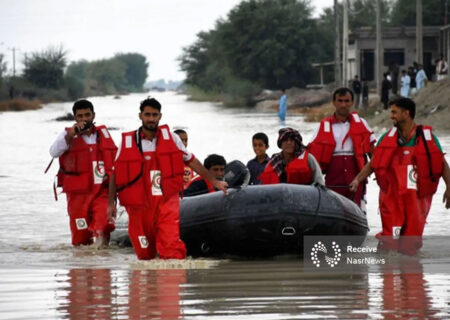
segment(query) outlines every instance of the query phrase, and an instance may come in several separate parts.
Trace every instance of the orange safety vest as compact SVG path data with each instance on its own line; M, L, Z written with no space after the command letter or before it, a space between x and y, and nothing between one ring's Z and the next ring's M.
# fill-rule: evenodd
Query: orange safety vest
M337 122L334 115L321 120L318 133L314 140L308 145L308 149L312 153L319 163L323 172L326 172L331 161L336 145L332 129L332 123ZM358 112L352 112L349 117L350 127L348 134L352 141L353 145L355 158L356 158L359 170L363 168L366 162L366 154L369 153L371 144L370 141L370 136L373 132L369 131L366 127L357 113Z
M144 171L144 159L142 153L140 133L139 130L130 132L122 133L122 142L120 154L115 164L116 183L118 190L118 196L121 204L125 206L142 206L146 204L145 199L149 200L151 196L151 179L160 179L161 189L164 197L169 197L183 190L183 181L184 169L183 152L178 148L173 140L167 125L157 127L159 128L156 134L156 158L157 168L152 169L160 171L160 176L150 177L150 172Z
M306 185L312 183L312 171L308 164L308 151L305 150L303 154L289 163L285 168L287 179L287 183L296 184L301 184ZM275 184L280 183L280 178L274 170L272 166L269 161L264 171L260 174L259 178L263 184Z
M71 142L69 149L59 157L60 168L58 174L58 186L62 187L64 192L86 193L92 191L93 184L102 184L107 176L111 174L117 149L106 127L103 125L94 127L97 134L97 144L87 144L80 135L75 135ZM66 128L67 132L70 128Z
M436 192L443 168L443 163L444 156L442 152L435 143L432 133L432 127L428 126L418 126L416 130L416 144L412 149L414 153L413 162L417 176L417 186L419 197L423 197L428 195L432 195ZM388 132L374 150L374 154L371 165L375 173L378 184L383 191L387 190L388 181L387 176L391 167L393 157L398 148L402 148L398 143L398 132L396 127L392 127Z

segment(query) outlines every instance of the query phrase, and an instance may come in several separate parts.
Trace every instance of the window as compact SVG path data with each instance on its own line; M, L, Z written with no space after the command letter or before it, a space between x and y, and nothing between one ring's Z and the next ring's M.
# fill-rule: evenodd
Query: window
M395 63L400 66L405 64L404 55L404 49L385 49L384 52L384 66L388 66Z

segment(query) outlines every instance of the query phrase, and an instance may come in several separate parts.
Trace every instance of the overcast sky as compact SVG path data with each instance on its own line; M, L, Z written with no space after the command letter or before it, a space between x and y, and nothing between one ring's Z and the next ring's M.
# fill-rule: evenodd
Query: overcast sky
M23 54L27 52L40 51L50 46L61 45L68 51L68 61L76 61L81 59L92 60L111 57L117 52L137 52L145 55L150 63L149 80L156 80L162 78L169 80L184 80L184 73L179 70L177 59L182 52L182 48L194 42L198 32L212 29L217 19L226 17L227 12L243 0L0 0L0 52L6 55L10 74L12 69L12 47L17 48L16 57L16 70L20 70L22 66ZM312 0L311 4L316 8L315 13L316 17L326 7L332 7L334 0Z

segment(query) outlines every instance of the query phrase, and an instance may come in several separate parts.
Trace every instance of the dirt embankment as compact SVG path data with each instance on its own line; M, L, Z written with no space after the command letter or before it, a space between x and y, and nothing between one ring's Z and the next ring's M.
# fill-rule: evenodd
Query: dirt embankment
M34 110L42 108L41 103L39 100L30 100L19 98L15 98L17 99L8 100L4 100L0 101L0 111L17 111Z
M288 113L298 113L303 111L300 109L323 105L325 103L331 101L331 92L325 89L313 90L294 88L286 90ZM281 95L281 91L273 91L265 90L253 99L257 101L256 108L257 110L263 112L276 112L278 109L278 102Z
M438 82L429 82L426 88L421 90L412 97L416 104L416 115L415 119L416 123L430 125L438 132L450 133L450 79L446 79ZM323 89L319 90L309 90L292 88L286 91L288 107L288 113L300 113L305 114L305 120L311 122L317 122L334 112L334 108L331 103L332 95L332 91ZM366 110L358 109L359 114L364 117L375 131L384 131L393 125L389 117L389 110L384 110L377 95L373 93L369 97L369 106ZM278 109L278 100L280 96L280 92L272 91L265 91L257 97L258 101L256 108L262 112L276 112Z
M446 79L438 82L429 82L427 86L412 97L416 104L416 112L415 123L430 125L438 132L450 132L450 79ZM389 118L389 110L384 110L380 112L377 112L374 116L367 119L374 130L388 128L392 126L392 122Z

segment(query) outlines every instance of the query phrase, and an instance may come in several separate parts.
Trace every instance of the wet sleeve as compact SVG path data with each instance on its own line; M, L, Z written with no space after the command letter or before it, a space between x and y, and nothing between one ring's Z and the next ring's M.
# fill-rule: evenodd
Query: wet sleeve
M373 131L368 124L366 120L361 118L362 121L364 125L368 131L372 132L372 134L370 136L370 143L371 145L375 143L376 143L377 140L375 135L374 135Z
M51 156L54 158L56 158L62 155L68 148L65 138L67 131L65 130L59 134L54 142L51 146L49 151Z
M320 166L317 161L313 155L309 153L308 155L308 159L307 159L309 167L310 167L313 173L313 182L316 183L323 185L325 185L324 177L323 176Z
M183 143L178 135L172 132L171 134L174 142L179 150L183 152L183 161L186 163L188 163L194 159L194 155L187 150Z

